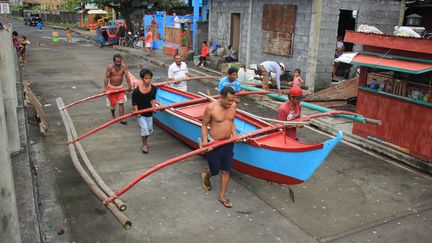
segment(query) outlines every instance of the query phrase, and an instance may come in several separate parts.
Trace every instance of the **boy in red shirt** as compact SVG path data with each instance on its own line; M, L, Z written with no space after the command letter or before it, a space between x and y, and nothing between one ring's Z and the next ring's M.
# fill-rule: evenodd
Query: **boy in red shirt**
M300 104L302 97L302 91L299 87L294 87L289 90L289 92L288 96L289 100L285 102L279 107L278 112L278 120L287 121L289 121L297 119L301 117L301 108ZM286 134L287 136L298 141L296 129L296 127L287 127L285 128Z
M206 41L203 41L202 43L201 54L199 60L199 64L198 62L197 66L204 66L205 61L206 63L206 58L208 54L208 46Z

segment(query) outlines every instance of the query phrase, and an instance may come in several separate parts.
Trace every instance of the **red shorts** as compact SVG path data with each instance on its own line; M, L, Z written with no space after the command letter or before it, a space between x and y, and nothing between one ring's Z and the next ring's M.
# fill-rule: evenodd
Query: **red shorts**
M108 94L107 97L107 105L111 108L115 108L117 104L123 104L127 102L127 98L125 92L123 91L124 92L120 92L112 94ZM108 85L107 90L108 91L113 91L118 90L124 88L123 85L116 86Z

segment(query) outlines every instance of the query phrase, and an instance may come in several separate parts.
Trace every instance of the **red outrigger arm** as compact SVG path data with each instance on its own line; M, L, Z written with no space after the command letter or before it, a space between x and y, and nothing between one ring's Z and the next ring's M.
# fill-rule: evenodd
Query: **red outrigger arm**
M116 192L116 193L102 202L106 205L115 199L119 197L130 189L140 181L146 177L163 168L167 166L183 160L193 156L209 152L209 150L222 146L229 143L238 142L245 139L258 135L270 132L281 128L285 125L279 124L274 125L270 126L264 128L247 133L234 136L228 139L224 140L215 141L204 144L204 147L197 149L177 157L168 160L155 166L139 175L124 187Z
M123 120L143 113L156 111L179 107L196 104L208 101L211 98L203 97L201 98L192 99L187 101L175 103L167 105L149 108L144 109L140 110L115 118L104 124L78 137L73 140L68 141L67 144L75 143L75 142L80 140L90 135L111 125L115 123ZM245 92L240 92L236 94L238 96L256 94L262 94L271 93L268 91L249 91ZM218 98L221 96L219 95L215 95L217 96L212 96L212 98Z
M95 95L84 98L71 103L61 108L60 110L63 110L75 105L82 103L86 101L94 99L100 97L110 94L111 94L128 91L128 88L121 88L123 89L114 90L109 92L105 92Z
M122 88L122 89L105 92L91 96L75 101L61 108L61 110L66 109L68 108L84 102L90 100L94 99L111 94L122 92L125 92L129 90L128 88ZM203 79L215 79L220 78L222 77L212 76L196 76L198 77L187 78L181 81L187 81ZM176 82L174 81L163 81L165 82L153 83L152 84L153 86L158 87L163 85L172 84Z

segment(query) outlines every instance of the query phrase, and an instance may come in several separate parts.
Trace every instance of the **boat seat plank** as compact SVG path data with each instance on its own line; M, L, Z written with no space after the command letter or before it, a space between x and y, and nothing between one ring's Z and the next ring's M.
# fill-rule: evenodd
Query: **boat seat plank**
M323 148L323 143L315 144L306 144L295 140L289 137L288 136L285 140L283 132L279 131L269 135L258 138L252 140L257 146L265 148L274 149L282 151L295 152L304 152Z
M207 107L208 103L203 103L205 104L201 104L187 107L177 109L177 111L178 111L190 117L200 120L202 120L205 108Z

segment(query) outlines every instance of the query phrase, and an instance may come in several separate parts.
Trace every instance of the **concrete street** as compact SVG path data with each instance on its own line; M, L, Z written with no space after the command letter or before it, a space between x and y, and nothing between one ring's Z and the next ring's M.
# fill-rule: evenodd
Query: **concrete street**
M128 207L125 213L133 223L131 230L124 230L113 217L89 190L73 167L66 143L66 132L55 103L56 97L62 97L65 104L101 92L106 68L112 61L112 56L119 52L110 47L100 48L74 34L74 44L67 43L65 38L60 38L60 45L54 46L50 43L51 29L46 26L41 34L33 27L24 26L22 22L11 20L20 35L25 35L31 42L22 74L23 80L30 80L32 89L44 105L50 128L46 136L39 135L37 126L31 126L30 136L36 169L42 229L47 242L317 242L428 242L432 237L432 177L346 143L340 143L310 180L302 184L290 187L295 191L295 202L291 202L287 187L266 182L235 171L232 174L227 195L234 205L233 209L226 209L218 201L219 177L212 178L213 190L209 192L202 191L199 172L206 167L206 161L198 156L165 168L142 181L122 197ZM82 144L94 166L106 182L114 191L120 189L141 172L163 161L190 151L190 148L157 126L150 140L151 146L149 154L142 154L137 120L129 118L127 126L116 124L83 140ZM68 109L78 133L81 134L109 120L111 116L104 97ZM167 77L167 70L126 54L122 54L132 73L138 77L139 68L143 66L151 69L154 73L154 80L159 81ZM241 109L266 117L275 117L277 112L250 98L241 98ZM300 140L307 142L319 142L329 139L328 135L311 128L300 129ZM199 81L189 82L189 91L194 92L210 90L215 95L214 86ZM130 100L126 106L126 112L132 112ZM65 33L61 30L60 35L65 37ZM144 53L143 48L135 51Z

